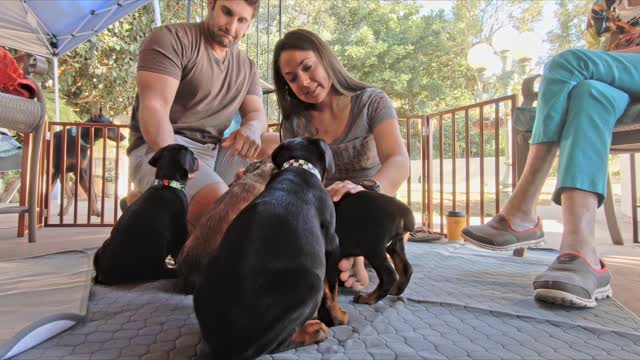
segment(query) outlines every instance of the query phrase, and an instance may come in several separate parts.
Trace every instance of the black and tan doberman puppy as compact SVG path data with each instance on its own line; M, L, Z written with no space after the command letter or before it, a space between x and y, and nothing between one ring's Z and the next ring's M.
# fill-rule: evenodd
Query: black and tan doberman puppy
M309 138L297 138L285 141L272 153L272 162L279 170L273 177L262 194L258 197L239 214L228 228L215 255L208 260L202 279L194 292L194 307L203 337L208 344L214 359L253 359L263 354L282 351L293 346L322 342L328 334L328 328L315 317L322 302L334 324L345 324L349 317L337 304L337 286L339 247L335 233L335 212L333 204L322 183L322 175L333 171L333 159L328 145L320 140Z
M387 195L371 191L361 191L354 194L346 194L339 202L335 203L336 217L336 231L340 244L341 257L363 256L375 270L379 280L377 287L370 294L360 293L354 297L354 302L361 303L374 304L389 294L394 295L401 295L409 283L413 270L406 257L404 244L409 234L415 227L415 218L410 208L399 200ZM389 261L387 253L393 261L393 267Z
M118 132L115 127L105 129L101 127L81 127L79 130L75 127L66 128L66 145L63 151L64 137L64 130L55 131L53 138L51 189L57 180L62 176L62 181L66 181L64 188L64 195L67 199L65 206L62 212L63 215L67 215L73 203L73 196L70 189L71 185L66 175L75 172L79 168L78 179L78 183L87 196L89 204L89 210L91 215L96 216L100 216L101 212L97 205L97 198L94 187L89 191L91 180L89 176L89 151L91 144L91 133L93 130L93 142L97 141L101 139L119 142L126 140L127 137L123 134ZM93 112L90 118L83 123L110 124L114 123L102 114L102 109L100 108L99 112ZM78 143L78 134L80 138L79 157L77 153ZM65 159L63 165L63 156Z
M110 236L97 251L94 258L95 282L108 285L176 277L177 273L174 268L168 267L165 260L169 255L176 260L181 248L187 239L188 233L186 218L188 205L184 188L190 174L198 170L198 162L192 151L183 145L173 144L161 148L149 161L150 165L156 167L156 182L126 209L113 228Z
M238 214L251 202L264 191L266 185L276 170L275 166L269 161L262 161L249 164L245 170L243 176L230 184L229 189L212 204L203 218L191 233L178 258L177 267L180 277L181 291L189 294L193 292L202 275L206 260L215 253L224 234L229 226Z

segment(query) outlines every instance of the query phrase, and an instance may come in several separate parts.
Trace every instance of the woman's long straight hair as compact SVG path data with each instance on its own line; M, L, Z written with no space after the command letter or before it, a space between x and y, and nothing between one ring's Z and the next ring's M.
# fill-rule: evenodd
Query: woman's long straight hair
M326 43L317 35L309 30L301 29L297 29L286 33L275 45L273 60L273 75L275 90L279 107L282 115L281 126L281 134L283 125L290 122L299 113L310 110L314 105L304 102L298 98L289 86L280 69L279 62L282 53L287 50L313 51L326 71L329 78L332 82L332 88L338 93L344 95L351 96L358 92L371 87L365 83L357 80L341 65L336 56Z

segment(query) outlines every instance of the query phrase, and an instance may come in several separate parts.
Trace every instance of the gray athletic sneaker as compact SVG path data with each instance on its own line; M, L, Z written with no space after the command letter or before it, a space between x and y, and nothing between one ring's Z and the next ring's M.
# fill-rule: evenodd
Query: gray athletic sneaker
M539 217L535 226L529 229L518 231L513 229L508 219L503 214L496 214L490 221L483 225L466 226L462 231L463 238L470 243L479 247L491 250L512 250L517 248L526 247L538 244L544 241L544 233L541 220Z
M574 307L596 307L596 301L613 295L610 285L611 276L605 264L600 260L602 269L596 269L590 265L588 261L579 254L571 252L567 252L559 255L546 271L536 277L533 282L535 293L534 297L538 300Z

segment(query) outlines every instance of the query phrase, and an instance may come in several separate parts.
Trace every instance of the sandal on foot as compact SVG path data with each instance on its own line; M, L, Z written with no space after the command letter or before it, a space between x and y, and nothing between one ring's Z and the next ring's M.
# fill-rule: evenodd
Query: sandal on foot
M597 305L596 301L612 296L611 281L611 276L604 262L600 259L601 269L595 269L580 253L566 252L559 255L546 271L536 277L533 282L535 292L534 299L557 304L575 307L593 307Z
M439 234L433 233L430 229L423 227L416 227L409 235L408 241L417 242L439 242L445 240L443 236Z
M462 237L470 243L479 247L491 250L512 250L518 248L536 245L544 241L544 233L541 220L538 217L536 225L528 229L520 231L514 229L506 216L497 213L490 221L483 225L466 226L462 231Z

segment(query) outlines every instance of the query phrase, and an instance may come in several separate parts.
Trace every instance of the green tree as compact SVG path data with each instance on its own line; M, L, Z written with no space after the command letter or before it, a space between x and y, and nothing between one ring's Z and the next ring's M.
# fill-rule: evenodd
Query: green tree
M111 116L127 113L131 108L135 94L135 78L137 61L140 45L153 26L153 10L151 5L147 5L118 21L99 34L64 56L59 61L59 73L60 91L68 100L78 108L82 119L89 115L94 108L102 106L104 113ZM163 24L184 21L186 14L186 1L167 0L161 2L161 11Z
M557 19L557 26L546 35L546 42L550 45L549 50L551 56L565 50L578 47L584 47L585 43L584 39L586 19L594 0L557 0L556 4L558 8L556 19Z

